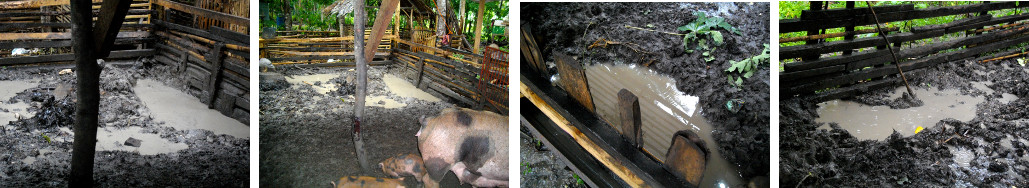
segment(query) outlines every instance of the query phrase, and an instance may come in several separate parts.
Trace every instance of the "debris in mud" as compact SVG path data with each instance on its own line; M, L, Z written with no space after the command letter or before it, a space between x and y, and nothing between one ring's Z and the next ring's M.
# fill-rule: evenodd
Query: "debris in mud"
M281 89L285 88L289 88L289 84L286 79L282 74L273 72L263 72L259 74L259 82L260 80L259 86L260 91L268 91Z
M140 143L141 141L137 139L130 137L124 143L124 145L135 147L140 147Z
M97 149L95 159L94 176L99 187L165 187L188 186L236 187L245 186L239 182L249 182L249 139L215 134L210 131L198 129L178 130L165 123L155 121L147 115L150 108L142 103L133 88L135 81L141 78L148 78L172 83L183 82L165 66L158 65L144 69L138 67L120 68L108 65L104 69L100 80L101 96ZM71 128L74 121L76 95L74 89L76 79L74 74L62 74L56 69L28 67L16 70L0 70L0 78L31 85L23 89L18 87L9 96L7 91L0 91L1 111L5 110L16 112L23 118L19 121L0 123L0 152L0 180L0 187L64 187L70 169L71 149L75 135ZM176 93L186 92L179 88ZM0 116L7 115L0 111Z

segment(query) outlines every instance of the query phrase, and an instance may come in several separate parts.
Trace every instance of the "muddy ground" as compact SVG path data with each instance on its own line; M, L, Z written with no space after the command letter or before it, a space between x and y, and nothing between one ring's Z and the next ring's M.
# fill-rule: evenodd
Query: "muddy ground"
M211 131L199 129L189 130L177 130L153 119L147 106L143 104L133 91L133 87L138 79L160 80L166 85L186 91L180 77L169 74L173 68L152 65L148 58L117 67L108 65L104 67L101 80L100 132L108 128L139 128L146 133L158 134L160 138L178 144L187 144L188 148L171 153L144 155L134 151L96 151L94 174L97 186L104 187L247 187L249 183L249 139L215 134ZM6 67L0 71L0 81L27 80L38 80L39 86L16 92L15 97L0 99L0 112L14 112L13 103L29 104L28 109L34 116L23 116L21 120L0 123L0 164L0 187L65 187L67 183L65 179L70 171L71 150L73 138L72 124L74 120L75 92L64 89L75 85L75 74L58 74L64 68L22 68L18 69ZM19 113L26 114L23 108Z
M521 162L519 171L521 178L520 187L571 187L575 188L584 187L588 187L585 182L581 182L576 178L574 173L551 149L547 147L540 141L531 136L526 127L522 127L520 138L520 156Z
M343 86L334 91L330 91L324 95L314 90L324 83L314 82L290 84L283 89L260 91L260 186L265 187L331 187L330 181L336 181L345 176L362 176L387 177L376 164L397 154L418 153L416 133L420 127L418 118L424 116L429 117L437 115L442 109L456 106L446 98L440 97L443 101L429 102L413 98L401 97L389 91L383 80L384 75L391 74L404 78L414 72L397 66L373 66L368 71L368 96L382 96L405 104L407 106L393 109L374 106L365 107L361 130L370 162L375 169L363 173L358 161L353 140L353 99L347 96L353 88L353 80L357 74L350 68L327 68L317 69L295 68L283 68L278 71L287 77L317 74L340 74L329 81ZM444 187L457 187L456 177L450 172L440 185ZM405 184L410 188L423 186L411 177L406 177ZM438 97L443 95L433 94Z
M545 61L553 63L553 53L562 52L587 65L598 63L621 63L645 65L649 63L649 68L676 79L678 89L688 95L698 96L701 102L702 114L715 128L715 138L719 144L721 153L731 162L737 165L744 180L759 176L769 176L769 72L767 64L760 65L754 77L745 80L742 87L736 87L729 84L724 70L730 66L729 60L740 60L759 54L769 42L769 3L522 3L522 25L531 27ZM682 36L626 28L625 26L641 27L660 31L682 33L675 29L696 19L692 14L696 11L706 12L710 16L724 17L727 22L738 29L743 34L723 34L727 43L714 53L715 61L706 63L699 52L685 53ZM586 48L601 38L610 41L635 43L646 53L641 53L622 45L611 45L606 48ZM726 102L732 99L741 99L745 102L744 109L734 114L725 108Z
M925 187L1023 187L1029 184L1029 153L1029 144L1024 140L1029 138L1029 107L1029 79L1029 68L1021 66L1014 59L995 62L983 63L964 61L946 63L921 71L913 71L907 76L913 89L959 89L962 94L985 98L985 102L977 104L974 119L964 122L950 118L925 126L925 130L912 136L905 137L895 133L885 140L859 140L837 125L829 124L834 129L826 130L816 129L825 123L815 123L817 102L792 99L782 101L780 118L781 124L780 185L791 187L798 186L819 187L845 185L859 187L891 187L912 186ZM904 101L888 97L897 88L889 87L846 99L869 105L891 106L895 108L905 108ZM947 148L963 148L970 148L971 159L967 167L956 164L957 157ZM988 87L997 92L988 92L974 87L972 82L992 81ZM1000 103L1001 93L1015 94L1019 99L1006 103Z

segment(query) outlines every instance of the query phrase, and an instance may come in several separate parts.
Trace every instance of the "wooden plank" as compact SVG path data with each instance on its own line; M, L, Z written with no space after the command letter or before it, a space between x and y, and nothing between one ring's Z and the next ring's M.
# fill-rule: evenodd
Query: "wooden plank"
M625 161L624 157L617 155L612 155L599 144L573 125L571 121L577 121L568 119L560 112L549 104L546 100L537 94L538 88L530 87L527 83L526 79L522 76L520 89L523 96L527 98L539 109L566 133L572 136L576 142L599 162L608 168L613 174L631 187L650 187L640 176L626 165L624 165Z
M587 79L579 62L561 53L555 53L554 57L560 77L561 82L558 82L559 86L566 91L584 107L590 111L595 113L595 108L590 93Z
M218 36L221 36L229 40L231 40L226 42L235 42L245 44L249 44L249 36L246 34L233 31L229 30L219 27L215 26L211 26L209 29L211 34Z
M1022 36L1016 39L1008 40L975 47L953 52L944 53L912 61L900 63L903 70L913 70L922 68L940 63L957 60L970 57L975 55L1018 44L1024 42L1029 42L1029 36ZM813 93L814 91L841 85L852 83L863 80L876 77L880 77L897 73L896 67L878 67L864 70L828 79L824 79L813 81L809 83L787 89L787 95Z
M249 26L249 19L229 14L214 11L196 7L168 0L153 0L154 4L168 8L184 12L191 14L225 22L242 26Z
M920 19L960 14L973 13L983 11L989 11L1025 7L1029 7L1029 4L1025 3L1018 4L1017 2L988 2L990 3L931 8L887 13L878 15L881 22L891 22L915 19ZM874 18L869 14L853 17L835 19L819 20L808 20L794 19L780 20L780 33L786 33L804 31L814 29L824 29L844 27L852 23L857 26L870 25L875 23Z
M832 59L841 61L830 61L790 63L785 66L785 74L782 74L786 80L801 78L793 76L812 76L817 74L812 74L813 70L817 69L818 74L823 74L841 71L858 69L860 68L892 62L892 58L889 54L889 50L877 50L869 52L851 56L850 61L842 61L847 59L848 56L843 56ZM1029 27L1023 25L1022 27L993 32L977 36L960 38L950 40L950 41L913 48L897 52L900 59L922 56L939 51L949 49L956 48L964 46L1012 36L1024 33L1029 32ZM842 69L822 69L822 68L842 65L844 64L848 65ZM808 73L790 74L797 71L804 71Z
M27 56L15 57L0 58L0 66L23 65L28 64L50 62L56 62L71 61L75 60L74 58L74 54L59 54L57 55ZM143 49L141 50L134 50L116 51L111 53L107 58L112 59L118 59L142 57L147 56L151 56L157 53L154 49Z
M27 48L44 48L67 47L71 47L71 40L57 40L55 41L20 41L4 42L0 42L0 49ZM155 40L152 38L120 38L115 41L115 45L135 44L150 43Z
M810 9L808 10L802 10L800 19L807 20L827 19L832 18L846 18L871 14L869 10L865 8L858 9L837 9L815 10ZM880 14L886 13L907 11L914 10L914 4L903 4L901 5L896 5L878 6L874 7L876 12ZM853 2L852 0L847 2Z
M70 5L68 0L21 0L19 1L8 1L0 2L0 10L26 9L31 9L38 8L44 6L66 5ZM103 0L92 0L91 3L97 3Z
M175 30L205 38L220 42L224 42L226 43L244 46L249 46L248 43L241 43L235 42L224 37L214 35L206 31L169 22L161 20L154 20L154 24L168 29Z
M100 13L94 26L94 30L96 55L97 58L103 58L108 56L116 38L118 37L121 26L126 18L127 13L132 0L104 0L101 5Z
M643 148L643 137L641 127L642 122L639 102L637 96L628 90L623 88L618 93L618 105L622 135L626 137L629 142L639 148Z
M0 33L0 40L50 40L71 39L71 32L45 32L41 33ZM149 32L145 31L128 31L124 32L120 32L117 34L117 38L142 38L150 36Z
M851 41L839 41L814 45L792 46L780 48L780 59L788 59L800 57L805 55L820 54L841 51L849 49L863 48L867 47L887 45L881 38L872 37L856 39ZM942 36L949 33L958 32L985 26L1020 20L1029 19L1029 14L1024 14L994 19L987 21L958 25L915 33L906 33L896 34L888 36L890 42L899 43L934 37Z

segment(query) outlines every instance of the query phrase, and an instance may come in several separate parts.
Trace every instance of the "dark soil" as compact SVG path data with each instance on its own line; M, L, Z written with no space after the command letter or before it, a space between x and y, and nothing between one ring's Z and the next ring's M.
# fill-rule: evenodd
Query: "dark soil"
M180 77L171 75L171 68L159 66L147 68L151 61L144 59L122 67L105 66L101 78L100 127L140 127L173 142L188 144L188 149L169 154L141 155L135 152L117 151L96 151L94 177L98 187L249 187L249 139L215 134L207 130L176 130L153 120L147 113L147 109L131 89L137 79L147 78L164 81L167 85L177 88L185 88ZM9 103L18 101L31 104L29 110L36 115L17 121L0 123L5 126L0 131L0 164L0 187L67 187L66 177L69 173L73 133L62 129L70 130L74 121L75 92L55 95L60 90L75 85L75 74L58 75L60 68L0 69L0 80L42 79L38 87L20 91L15 97L0 100ZM36 157L36 162L29 164L21 161L29 157ZM61 95L67 95L62 100Z
M908 74L910 85L917 88L960 89L962 94L984 97L987 101L977 105L975 118L967 122L947 118L913 136L903 137L897 133L882 141L857 139L844 130L832 123L833 130L817 130L823 123L815 123L817 102L794 99L783 101L780 105L781 148L780 161L780 185L791 187L798 185L813 187L837 186L842 185L861 187L888 187L909 186L926 187L1023 187L1028 184L1029 166L1028 146L1017 140L1029 138L1029 132L1025 127L1029 125L1029 93L1029 69L1018 65L1013 59L998 62L978 63L967 61L950 62ZM845 99L871 105L882 105L897 108L906 108L906 101L889 98L889 94L894 91L895 87L888 87ZM975 155L968 168L956 164L948 147L971 148ZM997 92L990 93L972 87L972 81L991 81L995 84L987 86ZM1019 99L1006 104L998 102L1002 92L1016 95ZM1008 136L1012 140L1008 143L1003 143Z
M519 171L521 178L520 187L587 187L584 182L578 182L573 171L548 148L541 142L530 136L526 127L522 127L520 139L520 156L521 162Z
M365 107L361 129L369 162L375 168L363 173L356 154L353 138L353 109L354 101L341 94L353 93L353 79L357 74L348 68L303 69L289 68L281 71L285 76L321 73L341 74L330 81L341 85L337 91L331 91L326 95L315 92L312 85L304 84L295 84L287 88L260 92L260 186L265 187L331 187L330 181L336 181L345 176L360 176L389 177L376 166L379 162L399 154L418 153L416 133L420 127L418 118L423 116L430 117L436 115L443 109L455 106L444 98L439 102L426 102L421 100L407 99L388 92L382 78L384 74L393 74L406 79L411 70L393 67L370 67L368 74L368 95L383 95L406 104L406 107L391 109L369 106ZM441 183L442 187L457 187L456 177L451 172ZM404 182L410 187L418 187L423 186L412 177L407 177ZM310 83L316 85L325 83Z
M700 98L703 116L716 128L714 136L727 160L738 165L744 180L769 175L769 69L767 64L760 65L754 76L745 80L742 87L736 87L727 82L726 70L730 65L729 60L738 61L759 54L769 42L769 3L522 3L522 25L530 27L546 62L553 62L553 54L559 52L572 56L586 65L601 63L621 63L645 65L652 62L649 68L676 79L680 91ZM704 61L700 52L685 53L682 36L625 28L631 26L680 33L677 28L697 19L692 14L696 11L704 11L709 16L720 16L740 31L740 35L723 32L726 43L714 53L715 60L710 63ZM639 45L645 53L638 52L623 45L610 45L606 48L586 48L601 38L609 41L630 42ZM746 103L741 111L734 113L725 108L726 101L739 98Z

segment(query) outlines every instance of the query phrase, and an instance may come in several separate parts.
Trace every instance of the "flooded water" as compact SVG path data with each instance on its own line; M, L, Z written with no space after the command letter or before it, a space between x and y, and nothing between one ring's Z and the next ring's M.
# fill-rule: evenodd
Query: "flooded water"
M383 80L391 93L407 98L408 97L430 102L437 102L442 100L416 87L411 83L399 77L395 76L391 74L386 74L383 76Z
M815 121L824 123L835 122L859 139L884 140L895 130L904 136L910 136L914 134L915 129L919 126L927 128L934 126L942 119L953 118L962 121L970 121L975 117L976 105L984 101L983 97L974 97L960 94L959 90L946 90L940 91L934 88L929 89L923 88L913 89L918 99L924 102L923 106L904 109L892 109L888 106L869 106L850 101L838 100L829 101L818 104L817 112L819 116ZM896 89L892 95L890 100L899 98L906 90L903 86ZM829 129L828 123L819 129Z
M6 102L18 93L28 89L33 88L39 85L39 80L16 80L14 81L0 81L0 92L0 109L4 109L8 111L0 110L0 125L6 125L11 121L15 121L19 115L23 118L31 117L34 114L26 112L29 106L29 104L21 102L11 104Z
M989 81L984 81L982 82L971 82L973 87L977 89L981 90L987 93L987 94L991 94L995 92L994 90L989 88L989 85L993 85L993 82ZM997 100L1003 104L1007 104L1019 98L1016 95L1008 93L1001 93L1002 97L997 99Z
M620 122L620 117L617 110L617 93L624 88L630 91L638 97L640 105L644 143L644 149L659 159L663 161L670 145L673 134L679 130L692 130L706 141L706 145L711 151L701 185L703 187L712 187L728 185L744 185L736 166L731 164L722 157L712 136L713 129L709 123L700 115L702 110L697 107L699 101L698 97L687 95L677 90L675 80L648 69L631 65L593 65L586 68L586 75L597 113L617 130L621 131L615 123Z
M392 93L404 98L410 98L430 102L437 102L442 100L416 87L411 83L400 77L390 74L385 74L382 79L388 92ZM327 82L332 79L340 76L340 74L314 74L312 75L294 76L286 78L288 83L295 84L313 84L317 82L321 82L320 86L311 85L315 91L323 95L338 88L336 84ZM379 107L391 109L407 107L407 104L402 101L398 101L382 95L369 95L366 99L366 106ZM353 100L354 96L350 95L346 98ZM318 101L322 97L315 97ZM373 82L376 80L368 80Z
M329 91L333 91L337 89L336 84L330 83L329 84L329 80L341 76L341 74L315 74L311 75L307 75L285 76L288 83L295 85L310 84L315 91L323 95L327 94ZM319 86L312 85L317 82L322 82Z
M97 131L97 139L96 150L101 151L122 151L137 152L142 155L153 155L165 153L173 153L188 148L188 145L184 143L175 143L160 137L160 135L152 133L142 133L142 127L131 127L123 128L106 127ZM140 140L140 146L136 147L124 145L125 142L129 137Z
M151 111L151 115L155 121L161 121L165 122L164 126L172 127L178 130L203 129L212 131L215 134L224 134L240 138L249 138L249 126L245 125L237 120L230 118L213 109L208 109L208 105L201 103L197 98L153 80L147 79L143 79L138 81L133 90L141 100Z

